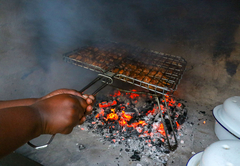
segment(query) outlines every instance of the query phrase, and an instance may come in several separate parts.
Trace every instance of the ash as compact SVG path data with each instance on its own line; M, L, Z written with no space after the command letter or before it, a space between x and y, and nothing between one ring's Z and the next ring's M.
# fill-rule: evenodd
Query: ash
M181 130L181 126L185 121L187 117L187 110L183 104L168 96L165 96L165 102L162 97L159 97L161 110L162 110L164 122L162 122L159 108L154 96L143 94L137 94L134 89L132 93L124 93L117 91L101 100L97 101L92 114L88 116L86 121L88 125L87 124L88 131L101 136L100 141L104 143L106 141L110 142L116 146L123 146L126 153L127 152L131 160L138 161L145 158L149 158L162 163L166 163L170 152L166 138L167 133L171 146L175 144L173 132L174 132L178 141L180 139L179 132ZM169 117L172 120L173 126L173 131L171 127ZM167 107L171 116L167 114ZM165 124L166 133L164 129L164 124Z

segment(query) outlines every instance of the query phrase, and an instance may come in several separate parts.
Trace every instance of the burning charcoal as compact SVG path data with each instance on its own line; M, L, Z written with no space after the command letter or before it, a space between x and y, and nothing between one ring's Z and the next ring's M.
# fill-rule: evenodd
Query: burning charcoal
M186 118L184 115L179 115L176 121L181 125L185 122Z
M139 156L140 152L134 151L134 153L130 158L134 161L140 161L141 157Z
M134 160L140 160L142 155L148 156L153 159L163 160L161 153L168 153L167 147L163 146L166 143L164 139L165 137L165 131L164 131L160 116L156 116L158 115L156 110L157 104L154 97L150 97L146 95L141 95L135 96L130 93L117 92L106 100L107 97L101 103L103 105L107 105L107 107L102 107L98 108L99 104L96 105L96 109L86 120L90 123L88 128L92 130L96 133L102 136L102 142L104 143L107 141L113 143L117 146L118 144L122 144L126 148L126 152L131 152L134 154L130 157ZM179 107L177 106L178 102L174 105L174 101L169 97L168 99L172 106L169 106L170 117L168 117L166 110L163 103L162 103L164 114L163 118L165 119L170 137L172 139L171 127L170 122L168 118L171 118L173 122L173 128L177 130L177 126L185 122L187 116L187 110L183 106ZM113 100L117 101L117 105L110 105ZM176 123L178 119L179 124Z

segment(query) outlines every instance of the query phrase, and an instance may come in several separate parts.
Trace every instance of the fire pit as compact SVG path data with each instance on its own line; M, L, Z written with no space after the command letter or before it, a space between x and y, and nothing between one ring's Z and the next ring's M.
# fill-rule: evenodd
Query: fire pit
M135 90L132 92L123 92L117 91L98 102L92 114L87 118L88 126L87 124L88 131L102 135L102 142L108 141L116 145L125 145L125 151L129 153L132 160L140 160L142 155L148 156L153 159L156 159L162 162L165 162L165 154L169 154L169 146L164 146L169 144L169 140L172 146L174 143L174 133L177 133L181 126L185 122L187 115L187 111L184 105L168 96L160 101L160 105L163 115L164 123L159 116L158 111L159 110L158 105L153 96L142 94L137 94ZM170 117L168 116L166 107L165 106L165 100L167 104L168 109L169 107ZM173 132L172 130L170 122L173 122ZM167 134L164 128L166 124Z
M178 144L177 139L176 132L185 121L187 116L187 111L183 104L174 100L173 97L169 97L176 89L185 69L186 61L181 57L165 54L120 43L108 42L100 42L92 45L80 48L64 55L66 61L85 68L100 72L99 76L80 91L83 92L101 79L103 84L92 94L96 94L107 85L112 84L114 78L135 85L146 90L141 92L134 90L119 90L110 95L105 96L105 98L98 102L92 114L88 117L87 122L89 122L88 129L94 133L102 135L103 141L109 141L115 144L125 144L125 151L133 154L131 157L132 160L140 160L142 153L150 157L158 160L164 163L164 157L159 152L166 154L176 149Z

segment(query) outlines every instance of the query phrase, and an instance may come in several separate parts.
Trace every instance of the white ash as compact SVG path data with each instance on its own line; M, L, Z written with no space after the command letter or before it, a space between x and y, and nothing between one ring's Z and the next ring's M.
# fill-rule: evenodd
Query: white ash
M155 100L151 97L144 95L131 98L126 94L122 94L121 96L112 96L111 98L107 97L106 103L109 101L118 101L118 105L114 105L109 107L104 108L95 107L93 113L87 119L87 123L89 121L88 130L94 133L101 135L100 141L104 143L107 141L112 143L115 146L123 146L126 153L128 153L130 158L133 160L139 161L143 158L149 158L161 163L166 163L170 152L167 145L166 137L161 133L165 131L160 129L161 119L158 113L157 104ZM179 119L179 124L183 124L186 119L187 111L183 105L179 106L175 104L174 106L169 107L170 117L166 113L166 108L163 109L165 122L169 117L174 123ZM131 115L132 119L128 121L128 125L123 126L119 125L118 120L111 120L107 119L107 114L111 113L110 108L114 108L116 114L120 117L122 112L118 111L119 107L124 107L124 111L126 111L126 115ZM168 131L167 134L171 145L175 144L174 136L172 131ZM134 122L138 122L143 121L147 124L143 125L139 125L134 127L130 127ZM176 124L174 124L174 131L176 135L179 143L180 136L178 133ZM103 108L104 109L104 115L100 116L96 119L96 115L99 115ZM169 128L169 124L167 124L167 128ZM147 111L152 111L150 113ZM160 104L164 104L163 102Z

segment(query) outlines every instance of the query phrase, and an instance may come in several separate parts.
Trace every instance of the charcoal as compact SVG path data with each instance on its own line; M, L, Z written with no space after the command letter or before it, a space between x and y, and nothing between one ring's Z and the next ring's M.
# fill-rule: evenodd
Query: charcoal
M134 161L140 161L141 157L139 156L139 152L134 151L134 153L130 158Z
M155 159L159 161L164 162L164 158L160 157L164 154L170 153L164 136L160 133L165 131L161 128L160 130L161 118L157 113L156 110L157 104L154 98L149 98L148 96L140 95L135 98L129 97L130 93L121 93L121 96L113 96L108 98L110 102L117 99L117 105L102 108L98 108L99 104L96 104L96 107L91 115L87 117L88 127L89 131L99 134L103 139L102 143L109 142L115 145L120 145L125 147L125 151L129 154L129 156L132 160L139 161L143 155L150 158ZM171 138L173 138L173 133L171 127L169 117L172 120L175 133L177 134L178 131L176 121L180 126L186 121L187 115L187 111L184 105L176 106L178 103L176 100L176 105L170 106L169 111L171 116L168 117L165 106L162 111L164 112L163 117L167 127L168 132ZM118 118L108 119L108 114L116 114ZM126 119L126 118L131 115L131 119ZM108 103L108 100L101 100L107 103ZM126 116L122 116L124 110ZM103 115L99 113L104 110ZM139 101L135 104L136 99ZM162 105L166 104L161 101ZM154 129L153 125L157 125ZM142 121L143 123L139 123Z
M179 115L177 119L177 121L181 126L185 121L186 120L185 116L181 115Z

